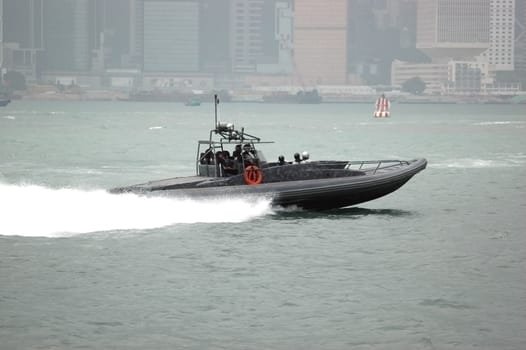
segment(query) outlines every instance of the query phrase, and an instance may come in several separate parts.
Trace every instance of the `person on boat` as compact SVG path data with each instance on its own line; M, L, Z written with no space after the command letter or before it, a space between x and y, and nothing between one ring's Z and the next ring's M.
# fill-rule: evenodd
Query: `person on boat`
M225 161L224 154L222 151L217 151L215 155L215 157L217 164L222 165L224 165Z
M236 160L240 162L242 161L242 148L241 144L237 144L235 147L235 149L232 154L232 157Z
M243 147L242 158L246 168L247 165L255 165L255 159L251 145L247 143Z
M309 157L310 159L310 156L308 152L307 151L303 151L305 152L302 152L302 162L310 162Z
M284 165L286 164L285 159L283 155L280 155L278 158L278 164L280 165Z
M225 161L223 167L225 174L230 175L234 175L238 173L238 171L235 166L234 160L231 158L225 158Z
M247 143L243 146L243 150L244 152L248 152L254 157L256 157L256 151L251 144Z
M295 153L294 156L294 163L299 164L300 164L302 160L300 155L299 153Z
M230 156L230 152L227 150L223 150L222 153L222 157L223 161L222 165L223 167L224 173L228 175L232 175L237 173L237 170L235 169L234 158Z
M205 154L201 154L201 163L204 164L213 164L214 162L213 163L214 156L212 148L208 148L204 153Z
M223 176L225 160L224 160L222 151L217 151L215 154L215 163L217 167L219 176Z

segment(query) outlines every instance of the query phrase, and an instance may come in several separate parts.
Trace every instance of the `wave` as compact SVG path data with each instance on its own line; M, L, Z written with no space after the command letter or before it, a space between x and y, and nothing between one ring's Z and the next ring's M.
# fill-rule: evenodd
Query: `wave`
M485 122L478 122L473 124L473 125L480 126L498 126L507 125L526 126L526 121L487 121Z
M526 155L514 155L505 158L493 159L479 159L465 158L449 160L438 162L431 163L429 166L432 168L502 168L524 166L526 163Z
M0 222L0 235L9 236L44 237L67 237L86 233L122 230L153 229L183 223L200 223L243 222L272 213L270 200L261 198L256 200L240 199L231 199L197 200L186 198L146 197L133 194L111 194L103 190L86 190L65 188L56 189L35 185L22 185L0 184L0 211L2 218Z

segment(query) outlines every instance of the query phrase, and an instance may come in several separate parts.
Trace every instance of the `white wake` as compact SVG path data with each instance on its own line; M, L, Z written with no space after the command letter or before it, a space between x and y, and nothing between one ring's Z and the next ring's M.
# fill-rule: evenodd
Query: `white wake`
M244 222L273 212L269 200L229 199L198 200L175 198L157 198L140 196L133 194L111 194L103 190L55 189L34 185L12 185L0 183L0 236L64 237L84 233L117 230L152 229L182 223Z

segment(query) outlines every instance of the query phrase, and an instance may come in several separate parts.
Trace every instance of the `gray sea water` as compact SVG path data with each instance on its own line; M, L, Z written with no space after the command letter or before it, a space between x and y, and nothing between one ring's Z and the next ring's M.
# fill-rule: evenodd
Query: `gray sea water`
M286 105L258 104L220 104L220 119L245 127L245 131L276 142L264 149L268 159L276 159L280 153L291 159L294 152L309 151L312 159L397 159L428 158L429 167L392 195L355 207L325 212L273 209L266 200L251 202L231 198L213 202L107 194L106 189L155 179L193 174L197 139L206 139L213 124L213 103L192 107L169 103L15 101L0 110L0 349L526 349L526 107L515 105L393 105L391 119L372 119L372 106L357 104Z

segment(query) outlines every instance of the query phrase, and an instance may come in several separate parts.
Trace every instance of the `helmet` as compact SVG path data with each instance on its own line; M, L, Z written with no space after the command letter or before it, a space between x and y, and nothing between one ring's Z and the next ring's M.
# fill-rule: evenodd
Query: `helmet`
M299 159L300 158L300 154L299 153L295 153L294 155L294 159Z
M282 155L281 154L278 158L279 161L284 161L284 156Z
M248 151L251 149L251 145L248 143L247 143L243 146L243 150Z
M309 153L307 151L303 151L305 152L302 152L302 159L305 160L309 159Z

